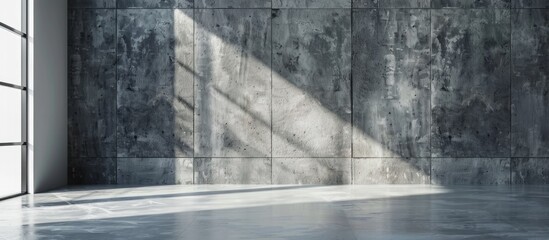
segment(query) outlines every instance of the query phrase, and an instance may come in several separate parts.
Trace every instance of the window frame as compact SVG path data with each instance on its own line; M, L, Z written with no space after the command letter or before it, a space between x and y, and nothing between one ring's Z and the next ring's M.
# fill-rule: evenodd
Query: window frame
M22 91L21 98L21 142L0 142L0 147L9 146L21 146L21 189L20 193L8 196L0 196L0 201L6 199L23 195L28 193L28 142L27 144L28 136L28 79L28 4L28 0L21 0L21 30L18 30L4 23L0 22L0 28L3 31L8 31L17 34L21 39L21 85L16 85L4 82L0 78L0 87L6 87Z

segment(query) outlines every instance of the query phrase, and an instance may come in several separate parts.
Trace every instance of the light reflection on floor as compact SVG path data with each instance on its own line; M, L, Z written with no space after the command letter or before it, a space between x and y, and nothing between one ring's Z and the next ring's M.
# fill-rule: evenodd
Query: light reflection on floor
M315 186L307 185L262 186L252 185L195 185L182 186L120 187L104 186L74 187L43 194L29 195L0 202L0 239L465 239L546 239L549 235L549 186L512 187L508 186L492 187L447 187L424 185Z

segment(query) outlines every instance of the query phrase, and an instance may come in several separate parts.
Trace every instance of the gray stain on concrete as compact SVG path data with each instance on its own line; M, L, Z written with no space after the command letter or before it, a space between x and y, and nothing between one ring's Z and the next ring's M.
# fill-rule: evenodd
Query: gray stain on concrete
M178 184L193 184L193 158L117 158L117 184L144 185L155 185Z
M69 0L68 3L68 7L71 8L116 8L116 0Z
M115 42L115 10L107 9L70 9L69 13L68 40L69 70L68 97L70 103L68 108L69 155L73 157L116 157L116 82L115 73L116 69Z
M432 2L431 4L433 8L464 8L468 9L475 8L477 9L482 8L490 8L509 9L512 0L431 0Z
M510 15L509 10L482 10L442 9L432 11L432 83L431 87L432 121L432 153L434 157L504 157L510 154L510 53Z
M271 0L195 0L195 4L196 8L267 8L271 9Z
M355 10L353 14L353 49L353 132L353 157L430 157L429 141L430 111L430 93L429 38L430 30L428 10L382 9Z
M513 158L511 161L511 178L513 184L549 184L549 158Z
M515 8L549 8L549 1L545 0L512 0L512 7Z
M72 158L68 165L68 185L104 184L116 184L117 179L116 174L116 158Z
M378 6L378 1L380 0L352 0L352 8L377 8Z
M273 8L351 8L351 0L272 0Z
M117 0L117 7L120 8L157 8L155 9L162 8L175 8L179 9L186 8L193 8L193 4L194 0Z
M511 103L512 117L512 157L549 157L549 42L549 9L517 9L512 12L512 24L513 29L512 36L512 61L513 65L512 74L512 99Z
M431 161L431 178L433 184L442 185L495 185L510 184L510 158L433 158Z
M193 77L192 73L193 57L193 29L192 10L118 10L118 114L117 121L118 157L184 157L193 155Z
M379 8L429 8L431 3L431 0L378 0L379 2Z

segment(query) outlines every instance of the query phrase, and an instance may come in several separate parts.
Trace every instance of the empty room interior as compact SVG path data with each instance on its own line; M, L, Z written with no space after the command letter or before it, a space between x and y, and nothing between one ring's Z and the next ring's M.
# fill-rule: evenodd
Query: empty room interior
M37 239L221 239L329 239L549 239L549 0L0 0L0 240Z

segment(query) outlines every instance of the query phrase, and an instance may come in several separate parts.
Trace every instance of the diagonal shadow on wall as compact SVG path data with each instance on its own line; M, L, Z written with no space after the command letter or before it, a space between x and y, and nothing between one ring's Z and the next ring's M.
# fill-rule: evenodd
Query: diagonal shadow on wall
M351 138L362 145L354 151L354 157L392 157L406 164L411 161L406 157L428 157L429 113L429 76L428 72L429 36L429 21L423 23L422 32L406 36L417 42L404 53L394 53L403 39L393 39L391 35L419 22L409 23L411 15L401 14L398 9L386 16L373 12L360 17L372 18L368 35L357 34L351 37L351 9L272 10L268 9L196 9L194 15L186 15L195 22L195 68L178 63L188 71L192 71L195 78L196 93L195 134L200 135L202 131L215 129L214 125L221 125L222 142L213 138L210 131L197 141L212 145L221 145L223 150L236 146L256 144L248 140L248 135L241 136L234 134L242 125L228 126L222 122L233 120L224 115L220 120L213 120L217 110L228 111L253 119L254 127L268 129L272 126L272 151L254 149L250 152L238 153L244 157L258 157L271 155L276 158L351 158ZM272 93L270 109L272 116L253 108L255 93L271 89ZM256 91L246 91L216 82L215 75L226 75L226 81L261 88ZM343 161L318 161L319 166L341 178L337 173L343 166ZM414 168L429 179L430 163L426 160L418 165L410 164L410 168ZM249 77L251 65L261 68L267 68L272 77L264 71L257 78ZM367 70L351 75L351 58L355 67ZM351 97L354 97L355 120L352 125ZM202 154L195 137L195 156ZM283 171L293 172L292 166L282 165ZM354 47L351 57L351 42L365 49ZM270 15L267 22L255 20ZM264 139L257 144L268 144L270 139ZM378 111L366 111L369 106ZM352 76L354 82L355 90L351 86ZM338 178L339 183L346 182ZM256 24L272 24L267 26Z

